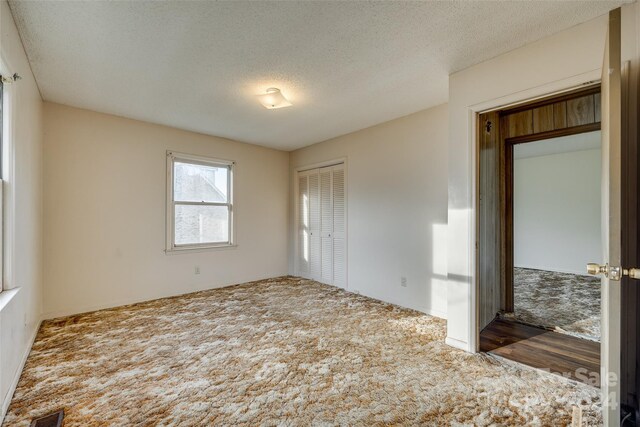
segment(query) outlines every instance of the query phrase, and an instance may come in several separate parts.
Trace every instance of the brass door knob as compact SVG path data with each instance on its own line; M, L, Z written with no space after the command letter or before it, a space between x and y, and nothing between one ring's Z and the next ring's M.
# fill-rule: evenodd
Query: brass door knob
M640 269L638 268L632 268L630 269L623 269L623 275L626 276L627 276L633 279L640 280Z
M587 263L587 273L591 275L595 275L604 274L605 277L609 277L609 279L619 281L623 275L633 279L640 280L640 268L622 269L619 267L610 267L608 264L602 265L595 263Z
M593 275L604 274L606 277L608 270L608 264L602 265L595 263L588 263L587 266L587 273L591 275Z

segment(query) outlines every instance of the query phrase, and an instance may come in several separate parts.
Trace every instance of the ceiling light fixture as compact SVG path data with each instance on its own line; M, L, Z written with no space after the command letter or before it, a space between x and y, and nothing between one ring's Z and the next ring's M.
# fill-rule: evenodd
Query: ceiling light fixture
M265 94L259 95L257 97L259 101L265 108L270 109L276 109L290 106L293 104L283 96L279 88L268 88Z

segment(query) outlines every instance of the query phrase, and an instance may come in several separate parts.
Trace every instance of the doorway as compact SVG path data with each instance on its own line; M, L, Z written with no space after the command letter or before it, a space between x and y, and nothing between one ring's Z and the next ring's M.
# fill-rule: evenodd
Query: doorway
M581 371L580 377L568 376L584 382L586 377L598 378L601 364L604 425L640 425L640 341L637 336L640 325L640 226L640 167L640 131L638 125L640 106L640 68L636 60L622 62L621 12L619 8L610 12L599 87L577 89L563 94L477 115L476 235L476 332L480 350L499 354L525 364L562 373L571 372L567 362L575 363ZM586 269L601 279L601 347L594 341L503 318L504 313L514 313L514 286L513 228L513 188L506 176L512 175L513 144L595 131L599 128L602 136L602 227L602 257L600 262L590 262ZM593 99L593 123L569 123L569 116L590 118L590 101L583 99L591 88ZM589 368L589 363L595 359L598 363ZM600 353L599 360L593 358L594 353Z
M478 258L480 349L511 359L598 386L600 366L600 279L586 275L585 267L590 260L602 258L601 204L600 85L594 84L562 94L524 103L479 115L478 212Z

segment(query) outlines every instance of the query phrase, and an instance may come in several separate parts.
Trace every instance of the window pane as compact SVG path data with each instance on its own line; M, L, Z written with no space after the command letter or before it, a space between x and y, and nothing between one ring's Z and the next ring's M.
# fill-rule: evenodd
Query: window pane
M218 202L227 203L228 178L229 168L224 166L217 167L186 163L176 161L174 164L174 201L204 202Z
M211 243L224 243L229 242L229 208L225 206L178 205L175 206L175 245L181 245Z

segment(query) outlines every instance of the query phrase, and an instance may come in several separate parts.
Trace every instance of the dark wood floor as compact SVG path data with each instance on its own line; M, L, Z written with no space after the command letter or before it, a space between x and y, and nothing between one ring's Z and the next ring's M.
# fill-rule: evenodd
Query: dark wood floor
M480 333L480 350L537 368L542 369L599 387L600 365L600 344L595 342L530 326L504 319L496 319Z

